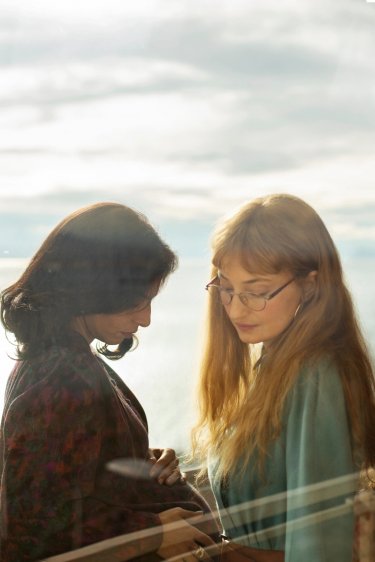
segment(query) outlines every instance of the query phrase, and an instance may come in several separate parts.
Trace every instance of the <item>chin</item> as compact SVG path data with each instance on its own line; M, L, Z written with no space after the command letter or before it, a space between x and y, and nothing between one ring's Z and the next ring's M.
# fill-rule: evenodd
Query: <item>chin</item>
M261 343L264 341L260 338L259 338L248 336L244 336L246 335L240 336L239 334L239 338L243 343L250 344L256 344Z
M105 343L110 346L115 346L120 345L124 338L114 337L113 337L111 338L106 338Z

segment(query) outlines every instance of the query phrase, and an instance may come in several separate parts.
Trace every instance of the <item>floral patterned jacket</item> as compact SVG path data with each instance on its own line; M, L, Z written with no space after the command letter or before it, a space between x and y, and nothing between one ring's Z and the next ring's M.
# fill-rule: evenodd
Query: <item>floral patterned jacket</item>
M77 335L67 342L52 348L41 357L17 363L8 381L1 427L0 458L1 490L1 561L6 562L34 561L122 534L159 526L158 512L177 506L192 510L207 509L207 505L191 486L184 484L170 486L160 485L153 480L120 476L107 470L106 463L120 457L148 460L149 448L146 417L140 404L118 375L93 353L84 339ZM127 555L137 556L150 551L155 553L146 560L159 560L156 551L161 543L161 534L159 530L152 536L138 542Z

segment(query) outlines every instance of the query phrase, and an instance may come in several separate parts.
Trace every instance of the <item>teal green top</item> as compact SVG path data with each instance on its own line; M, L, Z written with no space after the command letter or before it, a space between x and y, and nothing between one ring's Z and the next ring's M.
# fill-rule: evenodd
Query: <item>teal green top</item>
M215 476L216 462L210 461L209 476L220 513L225 534L234 541L258 548L281 550L285 551L285 562L351 562L354 525L350 499L357 485L357 468L354 462L351 438L342 385L336 369L332 364L322 363L312 369L304 369L298 377L286 401L284 408L282 432L279 437L269 448L263 477L254 468L255 458L248 464L242 481L235 469L229 476L225 489Z

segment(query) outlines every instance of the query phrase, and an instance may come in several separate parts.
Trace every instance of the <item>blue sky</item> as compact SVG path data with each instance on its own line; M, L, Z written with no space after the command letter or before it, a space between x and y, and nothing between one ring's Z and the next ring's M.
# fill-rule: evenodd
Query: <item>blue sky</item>
M251 197L273 192L291 192L304 198L319 210L336 239L374 251L375 229L375 65L375 5L361 0L141 0L134 2L119 0L66 0L62 2L15 0L1 0L0 17L0 256L29 256L56 221L75 208L98 200L117 200L143 210L179 250L192 255L205 245L216 219Z

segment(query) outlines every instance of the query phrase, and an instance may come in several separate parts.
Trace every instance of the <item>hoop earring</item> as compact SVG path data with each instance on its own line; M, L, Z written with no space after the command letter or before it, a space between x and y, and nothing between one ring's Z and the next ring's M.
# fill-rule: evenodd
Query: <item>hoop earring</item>
M295 319L303 304L303 302L300 302L296 309L295 313L294 314L294 319Z

